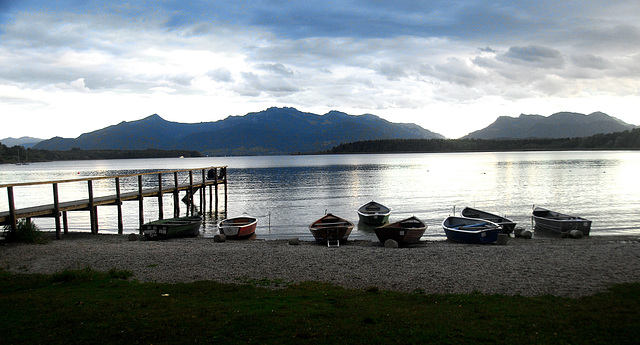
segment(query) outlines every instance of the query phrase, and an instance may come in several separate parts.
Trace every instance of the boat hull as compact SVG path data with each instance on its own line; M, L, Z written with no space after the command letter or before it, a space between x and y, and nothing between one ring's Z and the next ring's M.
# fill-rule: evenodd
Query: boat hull
M449 217L444 220L442 225L446 235L449 240L461 243L480 244L488 244L496 242L501 228L498 224L482 219L469 218L465 217Z
M218 223L218 227L221 234L223 234L228 238L248 238L254 234L257 226L257 219L252 217L235 217L226 219Z
M536 228L538 228L558 233L565 233L574 230L580 230L585 236L589 235L592 222L584 218L580 217L563 214L538 207L536 207L533 212L533 217Z
M334 215L329 213L312 223L309 227L309 229L315 240L319 242L336 241L336 240L342 242L346 241L351 232L354 227L353 223L343 218Z
M461 212L462 216L470 218L474 218L487 220L497 224L501 226L501 232L504 233L509 234L513 232L517 224L517 223L507 218L498 215L483 211L468 207L465 207Z
M357 212L359 217L359 221L366 224L371 225L380 225L384 224L388 222L390 213L390 209L383 205L374 201L372 201L359 207Z
M382 244L389 239L396 241L400 245L417 243L419 242L427 227L428 226L414 216L406 219L379 227L374 230L377 237Z
M153 240L160 240L172 238L189 237L194 237L198 236L200 227L202 222L202 218L198 216L191 217L184 217L159 220L143 224L142 231L146 239Z

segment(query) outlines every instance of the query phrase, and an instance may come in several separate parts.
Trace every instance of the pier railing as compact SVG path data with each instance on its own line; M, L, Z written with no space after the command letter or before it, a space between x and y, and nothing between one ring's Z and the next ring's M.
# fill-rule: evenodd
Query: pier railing
M98 223L97 210L98 206L115 205L118 210L118 233L122 234L124 228L122 206L123 201L138 201L139 217L139 231L142 231L142 225L144 221L144 198L153 197L157 198L158 206L158 219L164 219L163 194L173 194L174 217L178 217L180 213L180 192L184 192L183 201L187 202L187 212L195 213L195 195L199 194L200 211L206 210L206 187L209 187L209 207L215 207L214 211L217 215L219 205L218 194L220 185L224 186L224 210L227 211L227 166L219 166L194 169L166 170L133 174L107 176L60 180L17 183L0 185L0 189L6 189L8 201L8 210L0 210L0 225L9 225L12 230L16 230L18 220L24 218L29 222L31 218L40 217L51 217L55 218L56 238L61 240L63 227L66 234L68 232L67 211L89 211L91 232L98 233ZM21 193L15 192L23 187L29 187L50 184L53 198L52 203L41 204L27 207L16 208L16 200L21 197ZM87 186L87 198L77 200L61 201L59 186L64 184L86 182ZM114 189L112 194L101 196L94 196L94 181L114 179ZM124 193L120 182L124 178L137 181L135 188L128 187ZM188 176L188 182L179 181L179 173ZM157 179L142 180L144 175L157 175Z

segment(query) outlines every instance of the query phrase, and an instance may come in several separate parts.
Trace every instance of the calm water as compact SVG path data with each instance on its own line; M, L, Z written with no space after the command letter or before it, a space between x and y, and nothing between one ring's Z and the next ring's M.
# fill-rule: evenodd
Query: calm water
M588 218L593 221L592 235L640 235L640 185L636 177L640 168L640 152L630 151L602 152L576 152L472 153L351 155L238 157L88 161L37 163L24 166L0 165L0 184L31 181L53 180L93 176L102 176L171 169L180 169L227 165L229 182L228 216L251 215L259 218L257 237L268 239L299 237L307 241L312 239L306 227L327 211L357 222L356 208L373 199L392 208L392 222L415 214L429 225L424 239L436 240L445 239L441 224L443 219L466 206L472 206L510 217L527 229L531 228L531 210L534 205ZM52 203L52 194L49 187L16 187L16 207L23 207L41 203ZM116 207L99 207L100 232L117 233ZM86 183L61 184L62 201L86 198ZM125 233L137 231L138 211L136 202L126 202L124 206L125 218ZM72 231L89 231L89 212L71 212L68 217ZM157 219L157 199L148 197L145 201L145 220ZM94 185L96 196L113 194L114 187L111 179ZM371 229L360 227L352 233L350 239L376 239ZM203 229L204 236L213 236L216 231L215 222L207 221ZM6 188L0 189L0 211L8 210ZM54 229L53 219L35 219L36 224L45 229ZM172 198L168 196L163 200L165 217L172 214ZM129 191L136 188L135 181L131 181Z

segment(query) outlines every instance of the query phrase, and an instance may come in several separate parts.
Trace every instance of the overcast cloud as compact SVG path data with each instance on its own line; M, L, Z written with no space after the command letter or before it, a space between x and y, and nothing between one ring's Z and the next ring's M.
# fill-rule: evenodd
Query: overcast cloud
M453 139L489 125L499 116L517 116L521 113L548 115L561 111L588 113L602 111L630 123L639 124L637 110L640 102L640 9L634 1L363 1L110 1L0 1L0 111L2 119L0 138L26 136L46 138L54 136L72 137L116 123L139 119L155 113L170 121L187 122L217 121L229 115L240 115L274 106L293 106L300 110L323 114L333 109L353 114L373 113L394 122L413 122Z

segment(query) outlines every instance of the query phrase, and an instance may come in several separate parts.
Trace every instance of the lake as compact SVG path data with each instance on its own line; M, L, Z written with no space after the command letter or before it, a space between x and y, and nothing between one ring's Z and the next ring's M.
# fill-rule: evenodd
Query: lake
M640 184L636 181L640 168L640 151L563 151L557 152L439 153L401 154L223 157L82 161L35 163L27 165L0 165L0 184L136 173L149 171L228 166L228 216L250 215L258 218L257 238L269 239L298 237L305 241L313 239L306 227L328 211L357 223L357 207L374 199L392 209L391 222L414 215L429 225L424 240L443 240L442 220L467 205L507 216L524 228L531 229L531 212L534 205L588 218L593 221L591 235L640 235ZM43 191L41 187L16 188L16 207L24 207L39 203L53 203L49 187ZM98 211L100 233L117 233L116 207L100 207ZM125 233L137 232L138 222L137 202L124 202ZM89 212L69 212L70 231L89 231ZM67 200L86 198L86 183L60 188ZM157 199L145 198L145 220L157 219ZM353 231L350 239L376 239L372 229L360 226ZM202 230L204 236L213 236L216 232L215 220L208 218ZM53 219L33 219L42 230L54 230ZM6 189L0 190L0 211L8 211ZM172 214L172 199L168 195L163 201L166 208L165 216ZM113 185L93 186L107 194L113 194Z

